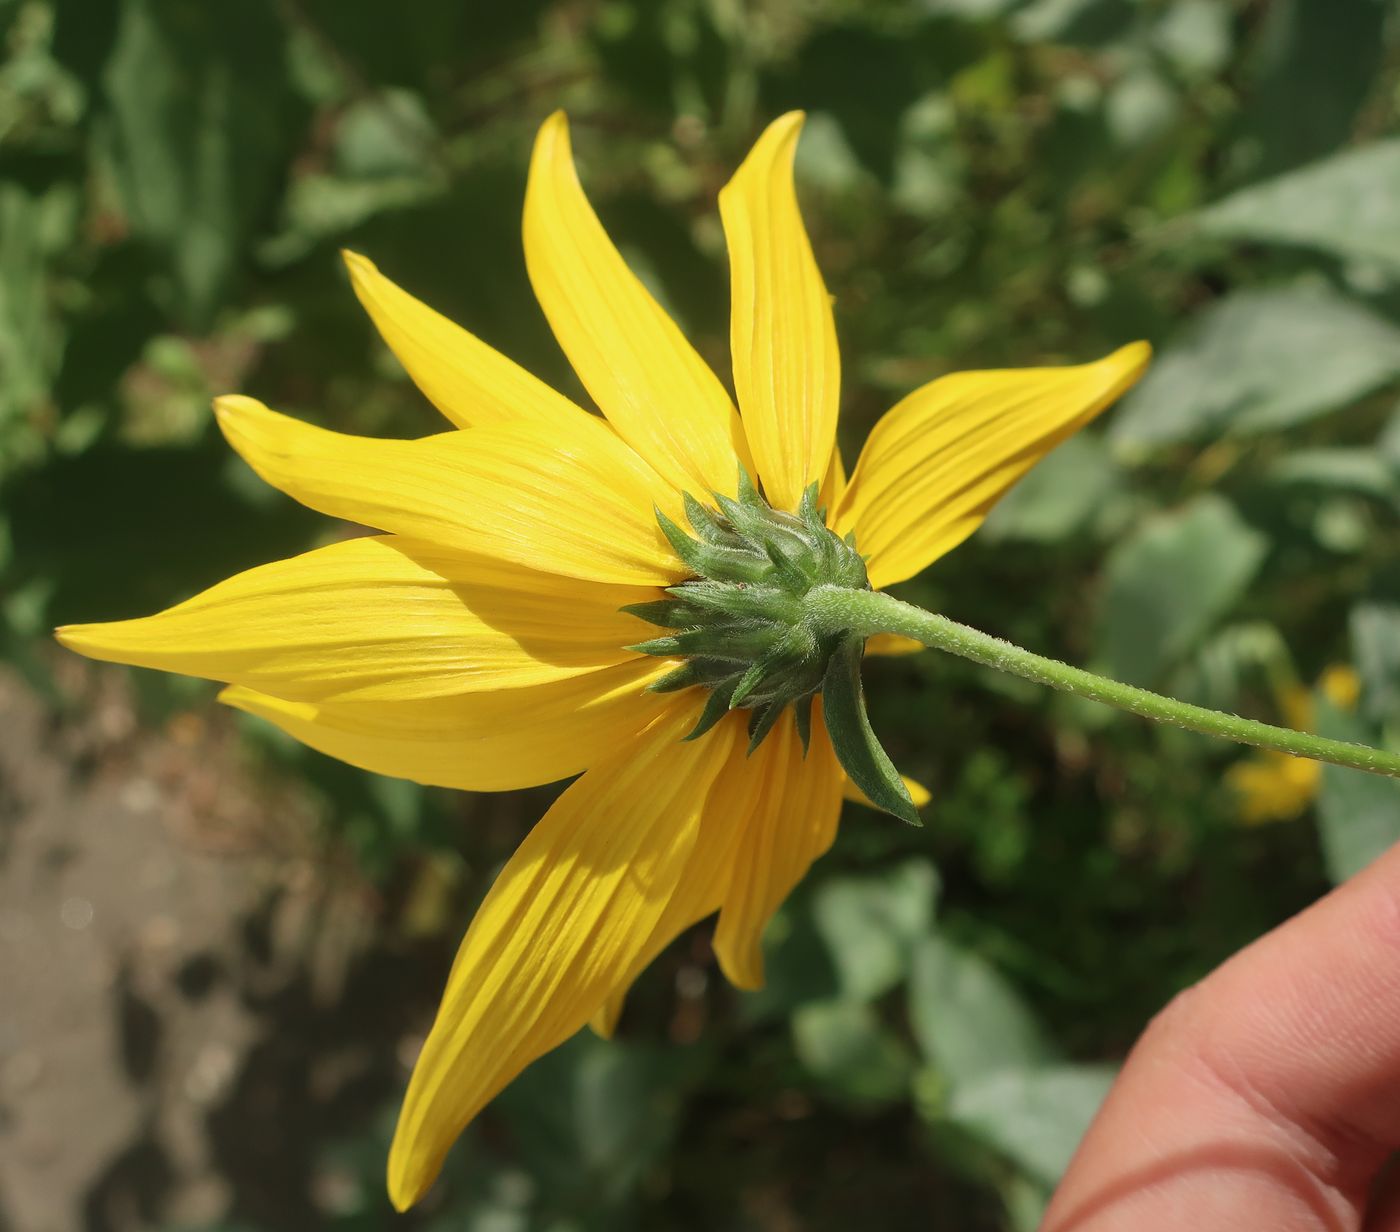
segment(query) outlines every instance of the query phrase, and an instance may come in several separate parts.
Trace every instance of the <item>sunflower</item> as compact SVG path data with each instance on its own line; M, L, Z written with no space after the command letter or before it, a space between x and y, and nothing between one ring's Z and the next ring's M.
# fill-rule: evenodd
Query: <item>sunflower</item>
M580 187L563 114L546 120L533 149L523 217L528 274L551 329L602 416L581 408L397 287L362 256L346 254L354 289L390 348L454 429L415 441L369 440L312 427L239 395L215 401L227 440L264 480L319 512L381 531L247 571L151 618L60 629L63 644L88 656L226 681L220 700L268 720L314 748L371 771L469 791L502 791L574 778L505 865L466 934L407 1092L389 1160L389 1194L401 1210L424 1194L465 1124L525 1066L588 1024L610 1034L631 981L678 932L718 911L713 947L725 976L744 989L762 983L761 933L775 909L835 836L843 794L853 789L912 821L915 803L870 735L859 693L860 639L811 621L803 596L825 582L880 589L915 575L974 531L995 501L1043 455L1105 408L1141 375L1151 351L1139 342L1085 366L957 373L912 392L876 424L848 480L835 442L841 369L831 305L798 211L792 172L802 114L786 114L767 128L719 198L732 284L731 345L735 401L613 247Z

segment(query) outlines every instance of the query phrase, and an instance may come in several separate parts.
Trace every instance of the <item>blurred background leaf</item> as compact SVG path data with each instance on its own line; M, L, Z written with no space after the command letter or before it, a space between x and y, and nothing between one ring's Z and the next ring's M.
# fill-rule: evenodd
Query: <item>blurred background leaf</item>
M1334 882L1340 882L1357 873L1400 838L1400 786L1391 780L1324 765L1318 809L1322 846L1328 872ZM1321 699L1318 732L1329 737L1360 743L1374 743L1377 737L1372 727Z
M271 6L258 0L233 8L170 0L128 0L122 6L114 42L102 74L103 113L97 122L110 147L96 153L110 167L125 220L135 238L151 246L172 284L166 293L175 316L197 329L207 329L226 295L261 215L268 210L288 159L293 117L283 59L286 38Z
M1098 632L1098 650L1109 674L1129 682L1146 684L1159 680L1164 670L1197 644L1213 623L1235 605L1255 575L1267 548L1264 537L1246 524L1224 499L1207 493L1180 510L1154 516L1116 547L1106 562Z
M1125 401L1112 430L1115 443L1135 446L1213 440L1222 436L1286 428L1347 406L1400 375L1400 329L1348 298L1310 287L1239 291L1196 317L1186 336L1169 345L1149 373Z
M1400 263L1400 240L1396 240L1400 211L1395 192L1400 182L1400 140L1390 139L1330 156L1284 176L1240 190L1197 214L1192 222L1205 235L1287 245L1298 245L1337 256L1379 260L1391 268ZM1364 0L1352 9L1364 8Z

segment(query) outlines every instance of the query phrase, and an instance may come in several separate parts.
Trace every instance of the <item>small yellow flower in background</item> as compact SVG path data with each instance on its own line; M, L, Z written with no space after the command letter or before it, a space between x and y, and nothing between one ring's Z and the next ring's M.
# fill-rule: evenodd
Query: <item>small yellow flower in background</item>
M362 256L346 255L356 293L412 378L455 428L419 441L370 440L318 429L236 396L215 403L224 435L261 477L311 508L383 531L248 571L150 619L60 629L63 644L90 656L227 681L221 700L269 720L318 750L376 772L474 792L522 788L576 776L506 864L465 937L407 1093L388 1165L391 1199L403 1210L423 1195L463 1126L527 1064L589 1023L609 1034L631 981L680 930L718 911L714 948L726 977L745 989L762 983L761 934L772 913L834 837L847 779L827 728L845 721L817 693L859 701L859 645L819 646L783 616L823 569L880 589L912 576L972 534L996 500L1040 458L1120 396L1143 372L1151 350L1138 342L1086 366L951 374L908 395L876 425L848 481L835 441L841 369L830 302L798 211L791 168L803 117L793 112L770 125L719 198L732 282L731 351L738 406L608 241L578 182L562 113L544 122L533 152L523 220L528 273L551 328L602 416L585 411L394 285ZM907 818L927 794L908 781L881 802ZM743 603L762 602L763 620L733 615Z
M1259 750L1231 765L1225 775L1227 785L1235 795L1240 820L1251 825L1290 820L1302 814L1314 800L1320 787L1323 767L1318 761L1269 750ZM1335 708L1348 712L1354 709L1360 696L1361 682L1356 672L1347 665L1331 665L1322 672L1315 687ZM1279 691L1278 704L1288 727L1310 733L1315 727L1313 692L1296 683Z

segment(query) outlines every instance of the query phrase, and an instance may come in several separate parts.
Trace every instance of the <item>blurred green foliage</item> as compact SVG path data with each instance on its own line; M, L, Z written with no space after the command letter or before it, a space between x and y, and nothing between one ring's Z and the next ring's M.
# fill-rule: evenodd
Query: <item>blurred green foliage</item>
M1364 677L1357 711L1319 710L1326 731L1395 745L1400 738L1400 55L1396 6L1377 0L524 0L502 5L354 0L0 0L0 632L8 657L48 689L52 623L144 614L248 565L313 545L333 530L257 484L212 429L209 396L237 389L338 429L411 437L441 427L361 317L336 256L345 245L548 380L581 397L529 295L517 234L533 129L555 106L568 108L588 190L626 254L724 373L727 297L715 195L767 118L792 106L811 112L798 167L808 222L836 306L847 375L842 436L848 460L877 416L903 392L951 368L1083 361L1140 336L1159 346L1156 368L1103 426L1060 449L996 511L981 534L905 589L911 599L1033 648L1209 704L1276 719L1279 690L1346 662ZM868 668L874 721L898 762L934 790L924 832L858 810L770 932L770 987L748 997L721 988L701 938L684 938L638 986L617 1044L582 1036L529 1071L473 1129L416 1226L439 1229L1030 1227L1128 1042L1169 996L1400 836L1396 785L1329 768L1312 822L1243 829L1220 773L1240 753L925 654ZM444 946L549 791L501 801L481 827L478 803L351 772L249 723L249 755L268 773L302 781L373 876L388 884L430 861L457 862ZM377 1228L391 1108L318 1150L353 1181L323 1226ZM149 714L210 702L207 690L143 678Z

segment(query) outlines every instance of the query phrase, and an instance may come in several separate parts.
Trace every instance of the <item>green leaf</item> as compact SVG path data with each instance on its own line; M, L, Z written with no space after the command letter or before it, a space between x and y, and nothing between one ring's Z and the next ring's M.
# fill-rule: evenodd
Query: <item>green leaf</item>
M47 268L50 243L46 243L46 219L63 194L57 188L45 197L32 196L14 184L0 184L0 371L5 375L0 381L0 477L26 454L39 451L32 427L57 375L63 351L63 332L51 302Z
M1180 698L1212 709L1236 712L1240 709L1242 696L1262 679L1279 678L1292 670L1292 659L1277 627L1264 621L1251 621L1224 626L1203 639L1197 648L1172 674L1172 693Z
M896 986L907 975L916 946L931 928L939 887L937 873L928 861L917 857L893 869L873 875L843 878L820 887L812 908L815 926L827 949L842 998L855 1001L872 1000Z
M1335 885L1353 876L1400 839L1400 780L1374 774L1324 764L1317 810L1324 860L1329 877ZM1362 719L1334 708L1324 697L1316 698L1318 732L1323 736L1366 744L1376 744L1375 732Z
M938 935L923 937L914 952L909 979L909 1014L914 1035L925 1057L938 1068L953 1089L1000 1069L1033 1067L1051 1060L1051 1050L1034 1018L1012 986L991 965L975 953L958 948Z
M1099 438L1083 434L1071 437L1038 464L992 510L980 533L982 539L1047 543L1062 541L1084 528L1123 487L1123 473Z
M340 119L335 138L335 157L338 171L345 177L363 179L389 179L426 174L429 170L437 134L421 98L408 90L387 90L381 94L357 100L348 107Z
M1332 292L1306 287L1238 291L1205 311L1171 344L1121 406L1110 435L1116 445L1149 446L1289 427L1346 406L1400 375L1400 331L1356 302Z
M521 1159L554 1191L580 1193L589 1206L611 1206L627 1198L666 1151L674 1131L680 1091L688 1066L677 1052L601 1040L585 1031L534 1063L504 1091L497 1106L512 1130Z
M1236 193L1194 215L1195 230L1209 236L1314 249L1341 258L1374 260L1400 267L1400 138L1394 138L1346 151Z
M875 736L866 713L861 676L864 643L861 639L847 638L828 662L823 684L824 717L839 761L847 774L873 804L914 826L922 825L916 808L897 771Z
M1135 16L1130 7L1117 0L1033 0L1012 17L1011 28L1018 37L1027 42L1059 42L1073 45L1098 46L1120 40Z
M1143 65L1130 70L1114 84L1108 96L1105 110L1108 131L1119 145L1126 149L1135 149L1160 137L1171 129L1182 109L1182 97L1164 73L1149 65Z
M1400 719L1400 603L1368 600L1352 609L1349 626L1356 668L1364 683L1363 699L1366 713L1378 721Z
M1023 1070L1007 1070L988 1074L956 1088L947 1109L947 1118L982 1139L1040 1182L1052 1186L1058 1181L1112 1084L1116 1072L1108 1066L1066 1064Z
M900 1098L907 1089L914 1063L906 1047L880 1021L872 1006L863 1003L840 1000L805 1004L794 1013L791 1024L795 1050L804 1067L845 1099L860 1102L884 1102Z
M340 115L334 137L332 171L298 175L291 185L283 206L281 232L259 245L259 257L271 264L282 265L302 258L322 240L344 234L379 214L420 205L443 195L449 184L438 151L438 135L420 95L406 90L387 90L353 101Z
M1376 452L1396 471L1400 473L1400 410L1391 414L1375 441Z
M1000 16L1022 5L1026 0L920 0L919 6L930 15L938 17L955 17L966 20L985 20Z
M161 255L174 284L171 308L197 328L207 327L227 291L258 220L270 203L291 138L283 30L263 0L232 6L212 4L160 5L151 0L124 0L115 46L102 76L107 106L108 154L131 229Z
M1152 40L1155 46L1177 71L1191 77L1208 77L1219 72L1229 60L1231 52L1233 15L1229 7L1218 0L1178 0L1163 10L1154 30Z
M1097 657L1109 674L1131 683L1149 684L1191 650L1216 621L1233 607L1256 573L1266 551L1266 538L1246 524L1224 498L1208 493L1178 511L1149 519L1137 532L1119 544L1108 559L1097 624Z
M1400 480L1393 465L1373 448L1330 447L1295 451L1285 456L1269 468L1268 476L1272 481L1353 493L1380 500L1394 500L1400 492Z
M1241 75L1239 141L1233 160L1253 178L1278 174L1326 154L1345 144L1355 130L1357 115L1371 95L1386 46L1384 26L1391 8L1390 0L1348 0L1340 4L1318 3L1314 0L1273 0L1259 12L1261 19Z

